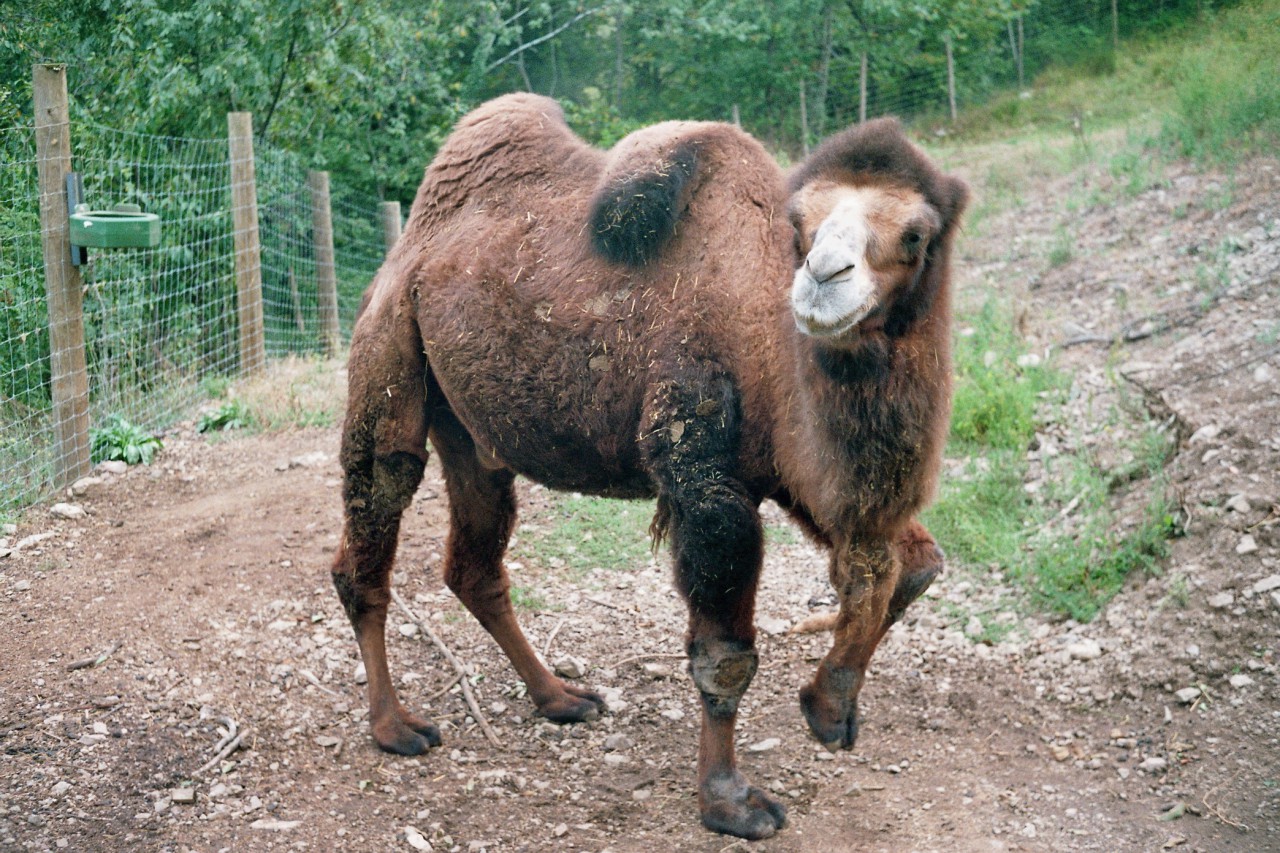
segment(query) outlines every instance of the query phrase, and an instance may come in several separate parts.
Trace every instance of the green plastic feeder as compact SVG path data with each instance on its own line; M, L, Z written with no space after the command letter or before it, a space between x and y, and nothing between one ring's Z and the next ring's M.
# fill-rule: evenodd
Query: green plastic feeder
M157 246L160 242L161 222L157 214L142 212L139 206L131 204L118 204L110 210L101 211L89 210L86 204L78 204L70 218L70 243L76 246L99 248L144 248Z

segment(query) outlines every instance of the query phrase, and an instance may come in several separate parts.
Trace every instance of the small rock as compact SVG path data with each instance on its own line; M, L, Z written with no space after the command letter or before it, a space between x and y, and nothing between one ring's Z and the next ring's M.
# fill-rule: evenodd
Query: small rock
M83 508L78 505L69 503L55 503L49 510L50 514L58 518L72 520L86 517L87 514Z
M1270 594L1274 606L1278 609L1280 609L1280 590L1272 591Z
M31 588L31 584L29 580L23 579L15 582L13 588L17 591L26 591Z
M56 536L56 530L43 533L30 535L16 542L12 548L16 551L21 551L32 546L48 540Z
M985 629L981 619L976 615L971 615L964 628L964 633L967 637L974 638L981 636Z
M579 658L569 655L565 655L557 660L554 664L554 670L556 674L564 678L573 679L579 679L584 677L588 670L587 664Z
M34 813L30 813L27 818L28 823L34 826L41 827L46 825L47 819L41 815Z
M117 475L121 475L126 473L128 469L127 463L121 460L109 460L99 463L98 469L106 473Z
M1272 379L1274 374L1270 367L1265 364L1257 366L1253 372L1253 378L1256 383L1263 384L1269 383Z
M368 679L366 668L363 661L356 665L353 677L355 684L362 685L367 683Z
M5 523L0 526L0 533L2 533L6 536L11 536L16 534L17 530L17 525L13 523Z
M1243 514L1247 514L1251 512L1252 508L1247 498L1242 494L1236 494L1227 500L1225 506L1228 510Z
M192 804L196 802L196 792L194 788L188 787L183 787L170 790L169 799L175 804Z
M1230 608L1235 602L1234 594L1230 591L1225 591L1214 595L1208 599L1208 603L1211 608L1219 610Z
M660 716L675 722L677 722L683 719L685 715L683 711L679 709L670 709L660 712Z
M65 781L60 781L54 785L52 789L52 795L56 797L61 797L67 793L71 789L72 785Z
M1175 697L1180 704L1190 704L1197 700L1201 695L1201 690L1196 687L1186 687L1175 692Z
M604 756L604 763L611 767L617 767L622 765L628 763L628 758L624 755L617 753L609 753Z
M606 737L603 746L606 751L624 751L632 748L633 742L626 734L616 733Z
M1213 424L1208 424L1195 430L1188 440L1190 444L1210 441L1217 437L1221 432L1221 428Z
M1237 554L1243 555L1255 552L1259 549L1253 536L1249 534L1244 534L1235 549Z
M1051 753L1055 761L1062 762L1069 758L1071 754L1068 747L1061 745L1053 745L1051 748Z
M766 616L757 618L757 626L769 636L777 636L786 633L790 627L790 623L784 619Z
M639 801L648 800L652 795L652 790L647 787L633 790L632 795L633 800Z
M1020 356L1015 360L1018 366L1024 368L1033 368L1041 365L1042 359L1040 355L1033 353L1028 353Z
M288 464L288 468L304 468L317 467L322 465L329 460L328 454L321 451L316 451L291 458Z
M747 747L747 751L756 753L765 752L777 748L781 743L780 738L774 737L770 737L753 744Z
M495 701L489 707L490 713L494 716L500 716L508 710L508 706L504 703Z
M672 675L672 669L664 664L650 662L642 664L642 670L645 675L653 679L669 679Z
M407 622L399 625L398 630L401 635L408 638L412 638L418 634L419 629L417 624L412 622Z
M319 746L323 748L333 747L341 743L341 738L336 737L329 735L322 735L315 738L315 743Z
M10 556L13 552L12 548L4 547L0 547L0 559L6 558Z
M1253 684L1254 680L1248 675L1241 673L1233 674L1229 679L1229 684L1234 688L1243 688Z
M1253 591L1257 594L1261 594L1280 589L1280 574L1275 574L1256 582L1252 587Z
M556 825L553 831L554 836L558 837L562 837L568 833L568 827L566 823L561 823Z
M1145 759L1139 765L1139 770L1152 774L1164 771L1167 767L1167 759L1152 756Z
M419 830L412 826L406 826L404 830L405 840L413 849L421 851L431 851L433 848Z
M105 482L102 478L90 476L81 478L72 483L70 487L70 491L73 496L83 496L95 488Z
M1087 661L1096 659L1102 655L1102 650L1099 644L1095 641L1091 639L1086 639L1069 645L1067 649L1068 653L1071 658L1076 660Z
M295 827L303 825L301 820L277 820L274 818L265 817L261 818L248 825L250 829L264 829L270 832L287 832Z

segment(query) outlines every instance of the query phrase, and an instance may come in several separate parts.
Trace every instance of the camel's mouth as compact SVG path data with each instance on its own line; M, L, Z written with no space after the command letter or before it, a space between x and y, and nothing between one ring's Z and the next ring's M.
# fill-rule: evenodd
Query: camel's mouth
M797 329L803 334L817 338L829 338L841 336L851 330L875 311L877 305L874 286L865 275L850 273L822 282L817 282L803 265L796 273L791 294L791 305Z

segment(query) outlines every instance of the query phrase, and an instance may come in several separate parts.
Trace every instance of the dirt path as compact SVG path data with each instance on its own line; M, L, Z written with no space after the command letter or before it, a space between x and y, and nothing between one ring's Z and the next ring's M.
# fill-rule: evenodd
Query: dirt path
M809 740L795 700L827 640L785 630L823 604L826 563L806 545L783 535L771 544L760 604L762 665L740 719L743 769L787 802L792 821L774 840L742 845L699 829L692 789L697 720L694 693L678 656L684 617L662 560L576 578L548 566L523 565L512 573L543 602L521 616L536 646L586 662L585 683L608 693L614 713L592 724L561 728L534 719L509 664L442 586L438 568L446 511L435 465L409 513L396 587L468 665L480 704L503 743L493 748L471 721L443 657L393 613L389 644L404 699L442 721L446 746L418 760L379 754L368 737L354 641L328 580L328 562L341 528L335 430L301 431L211 443L189 431L171 436L156 465L111 478L77 499L87 518L57 521L38 508L8 540L51 534L0 559L0 850L404 850L527 851L1159 850L1280 850L1280 700L1277 678L1280 428L1275 334L1280 333L1280 171L1264 160L1241 170L1230 202L1211 209L1202 202L1220 176L1173 172L1163 186L1078 212L1073 259L1047 270L1043 259L1063 216L1054 185L968 241L961 266L968 281L1027 283L1028 335L1044 347L1085 333L1108 336L1133 321L1201 302L1193 258L1221 250L1222 281L1205 310L1168 332L1148 335L1114 349L1087 343L1065 349L1058 363L1105 402L1108 372L1133 377L1151 408L1179 421L1184 437L1170 471L1190 520L1161 577L1137 578L1087 627L1015 613L1020 630L993 647L964 636L965 607L994 592L950 571L881 647L861 707L865 720L856 750L831 757ZM547 493L522 485L523 521L537 523L548 506ZM200 774L234 723L243 746ZM69 670L69 664L111 650L99 665ZM192 804L171 799L183 787L195 790ZM1191 704L1174 691L1201 685Z

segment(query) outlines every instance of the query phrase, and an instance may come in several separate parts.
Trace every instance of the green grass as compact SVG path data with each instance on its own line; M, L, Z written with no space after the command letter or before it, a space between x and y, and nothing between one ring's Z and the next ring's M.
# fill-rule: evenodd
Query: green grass
M1179 531L1160 471L1174 449L1167 433L1148 422L1121 454L1130 460L1117 470L1104 470L1083 452L1063 455L1045 463L1047 478L1035 500L1023 487L1028 468L1027 450L1035 434L1038 414L1054 406L1065 379L1049 366L1017 366L1024 349L1008 308L990 300L973 315L962 319L955 350L957 385L948 457L960 459L943 477L940 497L922 518L951 558L976 570L999 569L1024 589L1031 603L1050 614L1089 621L1135 571L1153 572L1167 552L1167 540ZM1111 507L1116 490L1140 478L1151 495L1139 518L1125 528ZM998 642L1011 628L984 620L983 641Z
M1275 3L1253 2L1216 17L1204 38L1188 43L1182 62L1178 64L1173 86L1173 109L1163 128L1164 139L1181 153L1201 160L1229 162L1245 151L1272 150L1280 138L1280 77L1275 58L1280 55L1280 9Z
M570 494L552 494L552 507L533 525L523 525L512 551L515 558L545 566L566 568L577 576L594 569L621 570L632 569L647 562L652 550L648 529L653 513L653 503L649 501L624 501Z
M1018 366L1018 358L1026 354L1024 345L1013 324L1008 306L989 298L974 316L960 321L962 332L955 341L954 359L957 381L954 394L951 432L953 440L963 446L978 446L1006 450L1025 448L1034 434L1036 409L1040 396L1061 384L1062 379L1042 366Z
M197 423L197 431L201 433L212 432L224 432L232 430L251 428L255 422L252 413L243 402L237 399L231 399L214 411L206 413L200 417Z

